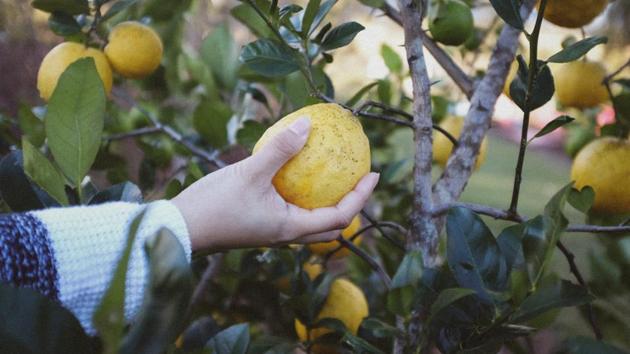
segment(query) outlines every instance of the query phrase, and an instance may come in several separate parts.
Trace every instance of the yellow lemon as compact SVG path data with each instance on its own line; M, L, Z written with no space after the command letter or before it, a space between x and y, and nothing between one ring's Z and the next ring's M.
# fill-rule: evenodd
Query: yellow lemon
M331 241L329 242L325 242L313 243L308 246L312 253L322 256L324 256L339 246L339 241ZM361 225L361 221L358 215L353 218L351 223L349 226L342 230L341 235L346 239L348 239L354 235L360 229ZM333 254L332 258L340 258L348 256L351 252L351 251L344 247ZM357 246L361 245L361 236L357 236L353 241L353 244Z
M545 9L544 18L548 21L561 27L574 28L581 27L588 24L604 10L609 0L548 0Z
M585 108L593 107L605 102L608 100L608 93L602 82L606 75L606 70L600 63L594 62L575 61L567 64L562 64L554 71L555 91L557 100L561 105L566 107Z
M274 136L285 129L300 117L307 116L311 121L311 130L310 135L303 149L281 168L273 179L273 184L280 195L288 202L303 208L311 209L336 205L356 184L370 169L370 151L369 142L358 119L349 111L336 104L321 103L305 107L286 116L267 129L253 149L254 154Z
M518 61L514 60L511 65L503 88L503 92L507 97L511 99L510 90L510 86L512 82L516 76L518 71L518 66L519 68Z
M452 151L453 144L444 134L434 130L433 137L433 159L443 168L444 168ZM464 121L463 117L449 116L440 123L440 127L450 133L454 138L458 139L461 133L463 127ZM479 154L474 168L477 169L482 165L485 160L487 151L487 138L484 138L481 145Z
M339 278L334 281L331 285L328 296L320 312L316 317L316 321L325 318L334 318L341 321L351 333L356 334L360 325L364 318L368 316L369 312L367 301L361 289L347 279ZM305 326L297 319L295 322L295 328L300 341L306 341L308 337ZM331 331L326 328L315 328L310 331L310 339L313 340ZM316 346L312 349L314 353L334 352L324 346Z
M37 87L42 98L47 102L52 95L59 79L63 72L73 63L79 59L87 57L93 58L98 73L103 83L106 95L109 95L112 85L112 74L110 66L104 54L98 49L87 47L83 44L72 42L64 42L54 47L44 58L39 68L37 80Z
M575 183L575 187L580 189L586 186L592 187L595 193L595 200L592 208L593 212L619 214L630 213L630 189L628 185L630 177L630 141L611 137L604 137L593 141L580 150L573 162L571 173L571 178Z
M138 22L132 21L126 21L115 26L109 34L108 43L105 48L105 53L115 71L124 77L139 79L147 76L157 69L160 64L163 52L163 47L162 42L158 34L151 28Z

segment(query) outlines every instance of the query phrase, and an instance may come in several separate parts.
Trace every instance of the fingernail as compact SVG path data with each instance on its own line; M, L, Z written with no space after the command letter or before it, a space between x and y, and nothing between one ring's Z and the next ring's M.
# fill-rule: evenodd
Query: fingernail
M289 129L299 136L305 136L309 133L311 125L310 119L306 117L302 117L297 120L291 125Z
M374 182L372 183L375 185L377 184L380 178L380 173L371 172L370 175L371 175Z

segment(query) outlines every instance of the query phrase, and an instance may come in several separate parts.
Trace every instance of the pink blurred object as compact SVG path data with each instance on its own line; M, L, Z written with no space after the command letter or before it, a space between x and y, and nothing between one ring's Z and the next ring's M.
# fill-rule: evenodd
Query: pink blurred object
M615 112L612 106L605 106L599 114L597 115L596 119L598 126L603 126L605 125L614 123L615 119Z

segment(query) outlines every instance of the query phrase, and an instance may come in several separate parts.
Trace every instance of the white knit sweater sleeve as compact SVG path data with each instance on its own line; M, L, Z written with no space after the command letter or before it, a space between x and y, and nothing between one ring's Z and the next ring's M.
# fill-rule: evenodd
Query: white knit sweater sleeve
M93 206L83 206L42 210L33 213L47 228L57 267L58 279L59 301L77 317L88 334L96 334L92 321L92 315L100 303L108 286L125 247L128 231L133 220L146 206L147 210L142 220L134 242L127 272L125 295L125 316L129 322L140 308L148 278L148 263L144 250L145 240L162 228L166 228L173 232L181 243L190 262L191 246L185 222L178 209L169 201L159 201L144 205L122 202L115 202Z

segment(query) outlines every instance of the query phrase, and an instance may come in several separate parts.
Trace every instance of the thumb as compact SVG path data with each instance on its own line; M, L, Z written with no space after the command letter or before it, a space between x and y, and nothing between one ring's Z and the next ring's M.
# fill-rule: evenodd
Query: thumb
M311 125L310 119L306 117L301 117L294 122L287 128L274 136L264 145L258 153L253 156L253 161L257 167L258 172L263 174L270 179L274 176L280 168L303 148L309 136Z

